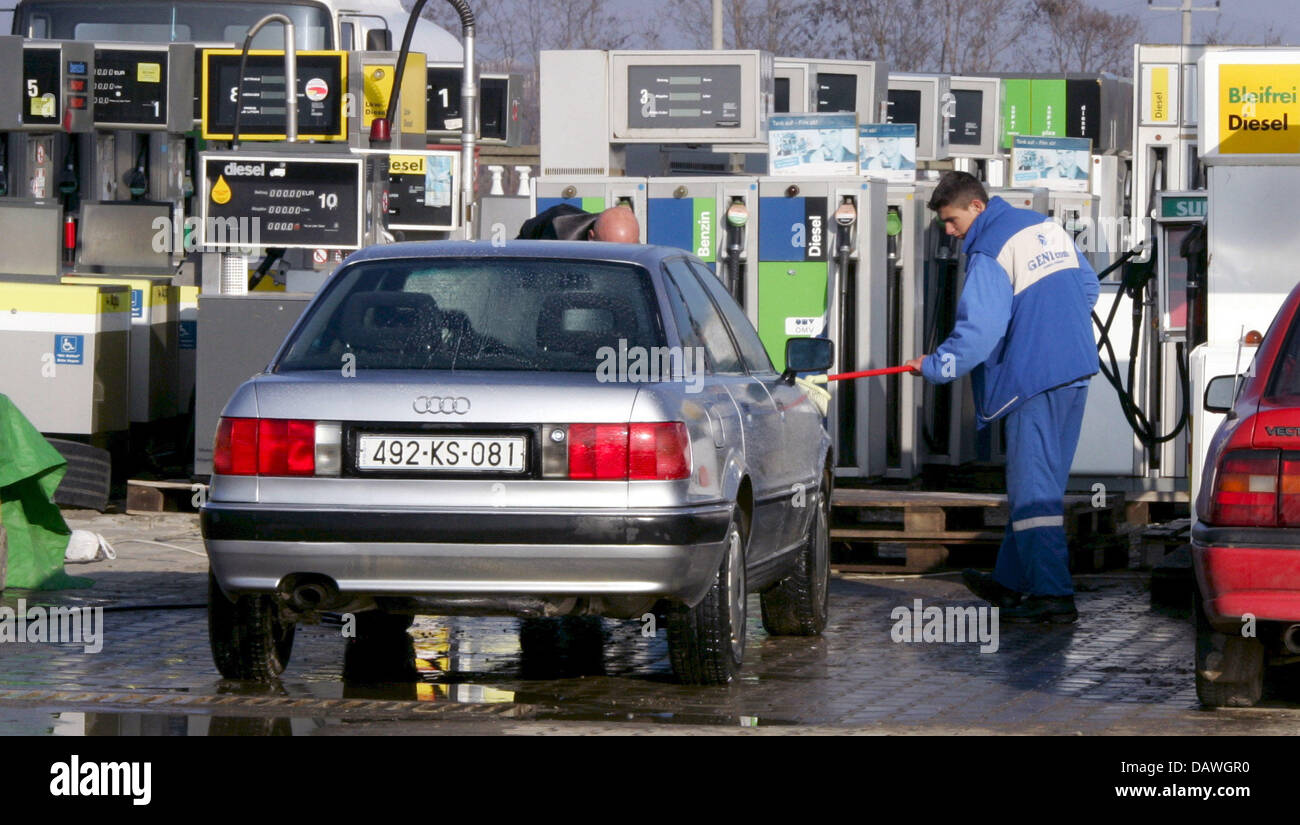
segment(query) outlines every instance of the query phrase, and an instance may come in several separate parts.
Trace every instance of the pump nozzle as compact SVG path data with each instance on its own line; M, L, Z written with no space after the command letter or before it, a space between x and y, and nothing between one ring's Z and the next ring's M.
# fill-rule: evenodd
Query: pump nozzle
M844 201L839 205L833 214L833 218L840 227L850 227L857 221L857 215L856 208L852 201L846 197Z
M728 207L725 214L727 222L731 226L739 228L745 226L749 218L748 208L742 200L736 198Z

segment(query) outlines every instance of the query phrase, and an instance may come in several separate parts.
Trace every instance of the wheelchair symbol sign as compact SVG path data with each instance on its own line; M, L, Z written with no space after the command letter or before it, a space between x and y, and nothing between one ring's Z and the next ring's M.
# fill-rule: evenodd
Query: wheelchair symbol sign
M55 364L81 365L84 361L84 335L77 335L55 334Z

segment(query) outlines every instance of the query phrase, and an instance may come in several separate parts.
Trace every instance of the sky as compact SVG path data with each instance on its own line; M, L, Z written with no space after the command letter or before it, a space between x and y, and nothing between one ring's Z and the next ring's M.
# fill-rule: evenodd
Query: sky
M1221 0L1219 11L1197 12L1193 14L1193 35L1200 35L1218 25L1236 36L1233 41L1242 43L1259 42L1265 29L1271 25L1274 32L1282 37L1283 44L1300 44L1300 3L1295 0ZM1182 14L1175 12L1149 10L1147 0L1090 0L1092 6L1109 12L1135 15L1145 23L1148 43L1177 43L1181 41ZM1181 7L1183 0L1155 0L1154 6L1170 6ZM1215 0L1193 0L1193 6L1212 8Z

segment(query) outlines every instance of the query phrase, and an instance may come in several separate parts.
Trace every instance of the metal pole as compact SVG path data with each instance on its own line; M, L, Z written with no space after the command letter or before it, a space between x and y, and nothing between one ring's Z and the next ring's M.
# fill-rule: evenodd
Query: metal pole
M472 225L475 188L475 139L477 128L476 122L478 113L477 86L475 79L475 32L473 26L463 28L463 80L461 92L462 132L461 181L462 212L465 237L470 239L473 235Z
M713 0L712 5L712 47L715 51L724 49L723 24L723 5L722 0Z

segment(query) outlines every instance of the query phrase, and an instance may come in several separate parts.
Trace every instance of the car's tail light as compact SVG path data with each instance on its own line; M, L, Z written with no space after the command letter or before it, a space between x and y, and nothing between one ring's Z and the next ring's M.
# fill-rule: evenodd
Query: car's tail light
M690 477L689 454L689 441L684 423L678 422L662 423L635 423L630 425L629 440L629 478L633 480L671 480Z
M690 477L689 442L685 425L680 422L658 422L654 423L612 424L571 424L568 428L568 478L582 480L670 480Z
M1300 453L1282 452L1279 479L1279 526L1300 526Z
M1238 450L1225 453L1215 477L1210 520L1214 525L1237 526L1276 526L1278 522L1279 484L1282 469L1279 450Z
M627 478L628 426L620 424L574 424L569 427L569 478L577 479L615 480Z
M313 421L278 419L222 418L218 425L214 449L213 462L215 474L228 475L307 476L316 474L317 422Z

